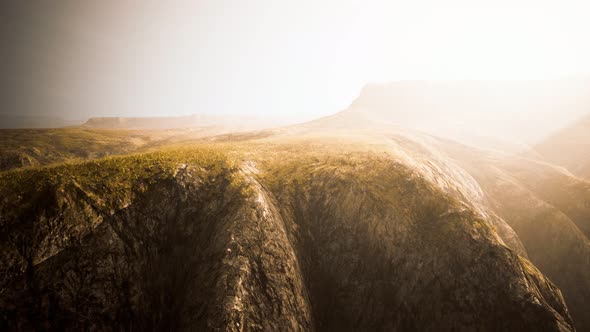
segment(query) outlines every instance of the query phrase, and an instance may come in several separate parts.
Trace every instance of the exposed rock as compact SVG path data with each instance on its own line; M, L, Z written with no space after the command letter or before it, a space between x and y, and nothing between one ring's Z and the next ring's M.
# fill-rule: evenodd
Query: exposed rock
M386 155L336 153L284 156L280 163L269 163L266 154L242 167L208 171L204 165L185 163L173 171L174 177L157 175L159 170L150 171L154 176L137 179L115 197L105 197L106 188L79 180L64 180L62 185L26 189L27 183L13 182L24 188L3 187L7 197L0 206L3 276L0 299L2 328L6 330L54 329L81 330L301 330L490 330L572 331L573 325L560 291L531 264L504 245L482 213L456 199L419 171ZM95 168L92 162L78 166L89 170Z

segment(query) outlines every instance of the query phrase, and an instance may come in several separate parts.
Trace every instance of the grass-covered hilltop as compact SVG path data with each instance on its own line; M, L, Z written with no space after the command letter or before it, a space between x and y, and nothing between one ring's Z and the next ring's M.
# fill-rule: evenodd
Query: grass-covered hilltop
M3 330L296 330L308 331L361 330L488 330L574 331L589 327L585 315L590 309L590 272L589 213L590 184L560 169L538 161L476 149L408 130L348 130L342 116L301 125L263 132L201 137L188 133L60 129L30 132L29 140L4 140L4 151L45 150L32 166L13 167L0 173L0 230L1 240L0 323ZM90 142L93 154L81 155L75 153L76 142ZM3 131L5 137L18 137L22 132ZM128 145L139 140L150 143Z

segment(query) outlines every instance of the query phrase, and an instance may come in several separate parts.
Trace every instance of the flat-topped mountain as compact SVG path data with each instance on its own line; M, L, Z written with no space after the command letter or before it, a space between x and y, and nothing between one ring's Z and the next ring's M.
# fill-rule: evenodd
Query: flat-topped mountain
M265 117L218 115L211 115L193 114L195 115L172 117L100 117L90 118L87 122L83 124L84 127L104 129L172 129L195 128L210 127L217 128L220 133L256 130L288 124L289 120L287 119L275 117Z
M423 130L430 133L461 140L472 140L478 137L491 137L508 141L519 141L532 144L543 138L549 133L590 112L590 79L571 79L569 80L501 81L404 81L386 84L370 84L364 87L359 96L351 105L350 112L358 112L369 113L374 118L404 127Z

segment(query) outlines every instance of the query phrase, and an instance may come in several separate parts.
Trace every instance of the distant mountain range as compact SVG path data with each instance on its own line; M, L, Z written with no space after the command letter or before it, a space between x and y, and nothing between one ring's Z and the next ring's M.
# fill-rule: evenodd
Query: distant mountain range
M129 129L152 130L179 129L215 127L225 132L234 131L256 130L296 123L296 117L264 116L212 115L195 114L186 116L156 117L93 117L85 121L67 120L55 117L43 116L22 116L0 115L0 129L20 129L37 128L41 129L80 126L88 128L105 129Z
M549 135L588 113L590 109L590 79L565 79L560 80L508 81L405 81L383 84L367 84L346 111L351 113L362 112L365 119L381 125L390 125L421 130L433 134L465 142L472 141L476 144L503 141L514 145L539 143ZM84 121L74 121L45 116L16 116L0 115L0 128L51 128L80 125L89 128L114 129L173 129L214 127L220 129L225 128L224 132L256 130L287 125L299 122L295 115L289 118L278 116L212 115L196 114L183 116L141 117L94 117Z

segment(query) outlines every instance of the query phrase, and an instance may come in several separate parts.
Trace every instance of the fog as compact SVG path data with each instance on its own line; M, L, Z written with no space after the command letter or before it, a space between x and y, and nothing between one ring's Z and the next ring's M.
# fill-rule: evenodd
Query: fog
M582 2L496 1L492 2L448 1L443 5L436 1L397 2L387 1L218 1L108 1L95 2L60 1L28 3L13 1L3 2L0 9L1 47L1 116L60 118L71 124L95 116L177 116L197 114L270 117L282 117L294 122L308 120L346 109L367 83L407 80L525 80L585 77L590 73L590 44L586 43L590 22L586 19L590 6ZM493 110L482 109L481 119L489 118ZM569 118L576 117L567 110L561 110Z

